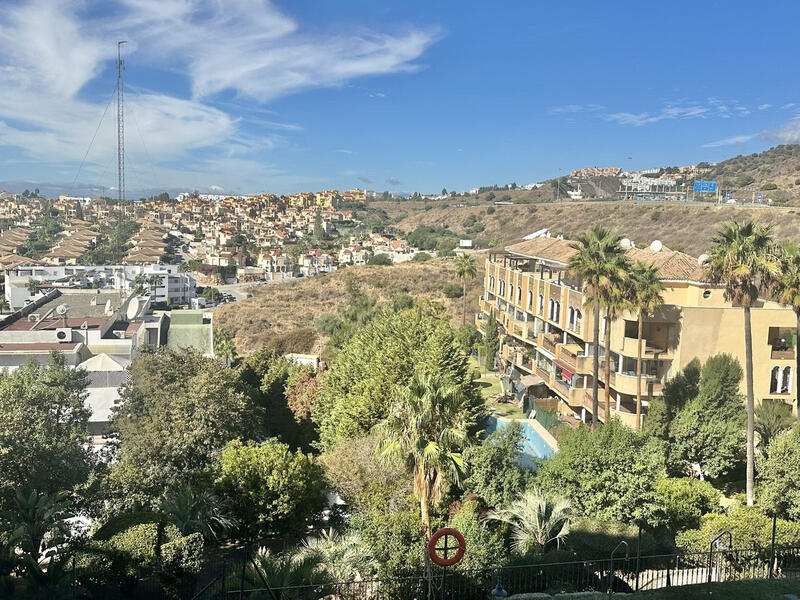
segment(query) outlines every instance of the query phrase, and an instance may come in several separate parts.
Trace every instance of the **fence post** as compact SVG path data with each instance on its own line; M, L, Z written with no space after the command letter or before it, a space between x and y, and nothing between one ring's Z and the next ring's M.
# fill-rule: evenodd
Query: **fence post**
M635 591L639 591L640 564L641 550L641 541L642 529L641 524L638 526L637 545L636 570L635 585Z
M771 545L770 560L769 567L769 579L773 578L775 558L776 527L777 517L777 512L773 516L772 530Z
M224 599L226 596L226 586L227 564L227 559L223 563L221 581L221 592L220 597Z
M239 596L240 600L244 597L245 574L246 572L247 559L249 554L248 549L248 544L245 544L243 553L241 573L240 580L240 585Z

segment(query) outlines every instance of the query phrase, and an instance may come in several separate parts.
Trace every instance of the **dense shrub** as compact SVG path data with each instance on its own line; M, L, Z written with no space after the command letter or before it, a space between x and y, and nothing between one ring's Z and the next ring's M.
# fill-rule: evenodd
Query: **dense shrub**
M454 528L461 532L464 537L468 551L458 566L459 570L483 569L489 566L495 567L503 564L508 553L505 548L502 528L490 528L480 511L480 504L475 500L466 500L460 509L450 521L449 526Z
M635 550L638 543L638 527L630 523L592 518L580 518L570 524L570 532L566 540L566 547L574 556L582 559L607 558L613 548L622 541L626 541L630 549ZM641 551L643 555L670 551L669 545L657 539L647 531L643 531L641 541Z
M446 297L452 299L456 298L460 298L463 294L463 290L461 285L454 283L448 283L443 288L443 292Z
M659 499L666 524L675 530L698 527L703 515L715 511L719 508L720 494L709 482L693 478L683 477L685 478L665 478L658 481L655 488Z
M179 538L180 534L177 528L170 524L166 526L154 523L145 523L139 525L135 525L123 531L112 536L107 543L107 547L125 553L137 562L144 564L151 564L156 560L161 545L169 541Z
M367 264L374 266L390 266L393 264L392 260L390 256L386 254L376 254L369 260Z

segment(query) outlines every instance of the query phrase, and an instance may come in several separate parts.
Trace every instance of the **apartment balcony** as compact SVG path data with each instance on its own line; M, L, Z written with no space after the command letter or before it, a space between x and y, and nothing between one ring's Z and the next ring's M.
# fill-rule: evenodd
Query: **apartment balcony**
M792 348L779 348L771 347L771 360L794 360L795 356L794 349Z
M627 373L619 373L611 370L609 384L612 389L623 394L636 396L637 391L637 378L635 374ZM660 395L663 391L664 386L657 375L648 374L642 373L642 396L656 395ZM600 361L599 380L605 382L605 370L604 361Z
M625 425L631 428L636 428L636 416L635 411L621 405L618 411L615 400L612 398L610 405L610 418L616 417ZM609 419L605 407L605 391L601 388L598 395L598 419L605 422ZM592 389L584 390L584 396L582 406L591 412L592 408Z
M488 300L481 298L479 301L479 306L480 310L487 314L488 314L495 308L494 303Z
M622 354L629 357L638 357L639 342L637 338L624 337L621 346L615 343L612 335L612 350L617 351ZM662 348L646 339L641 339L642 358L669 358L669 350L666 348Z
M556 347L560 342L560 337L556 334L552 334L543 332L538 334L537 339L537 345L555 355L556 351Z
M580 372L577 370L578 362L578 353L582 349L576 344L559 344L557 348L556 357L559 361L573 368L573 372Z
M550 387L551 377L552 373L549 371L540 367L541 366L535 365L535 373Z

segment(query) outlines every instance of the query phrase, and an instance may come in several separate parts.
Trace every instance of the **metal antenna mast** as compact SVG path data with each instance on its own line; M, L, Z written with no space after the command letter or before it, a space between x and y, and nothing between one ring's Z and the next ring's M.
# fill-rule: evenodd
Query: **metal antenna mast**
M124 124L123 95L123 61L121 57L121 50L122 46L127 41L118 41L117 81L117 179L118 201L121 203L125 201L125 185L124 162Z

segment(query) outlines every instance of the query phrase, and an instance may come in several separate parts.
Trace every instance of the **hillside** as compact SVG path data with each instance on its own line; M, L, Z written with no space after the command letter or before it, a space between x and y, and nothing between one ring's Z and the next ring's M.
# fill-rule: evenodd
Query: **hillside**
M462 323L462 298L450 299L443 294L443 287L449 283L457 283L454 259L441 258L421 263L408 263L389 266L363 266L351 267L305 280L248 288L249 298L215 308L215 324L232 333L239 353L248 353L278 336L303 331L297 343L306 347L293 347L292 351L307 351L318 346L316 336L306 331L324 314L337 312L348 304L348 287L356 283L364 293L377 298L380 305L388 305L395 294L409 294L418 300L427 299L444 305L454 327ZM483 286L483 263L478 256L478 276L467 286L468 303L466 316L477 311L477 301Z
M709 167L708 178L718 180L723 189L737 189L736 195L743 199L750 199L753 193L761 191L776 202L789 201L797 201L800 197L800 144L776 146L764 152L731 158Z
M461 235L466 235L463 224L469 215L474 215L486 227L481 235L492 240L498 246L517 241L525 235L546 227L555 235L560 233L569 238L574 238L594 224L612 228L621 235L630 238L640 247L658 238L669 247L698 256L708 249L712 237L721 222L732 219L742 220L753 218L773 225L776 239L797 239L797 233L800 229L800 209L761 208L662 204L634 204L630 202L588 202L574 203L505 206L494 207L494 214L487 214L487 207L473 207L432 209L412 214L395 223L394 227L403 232L410 232L420 225L446 226Z

